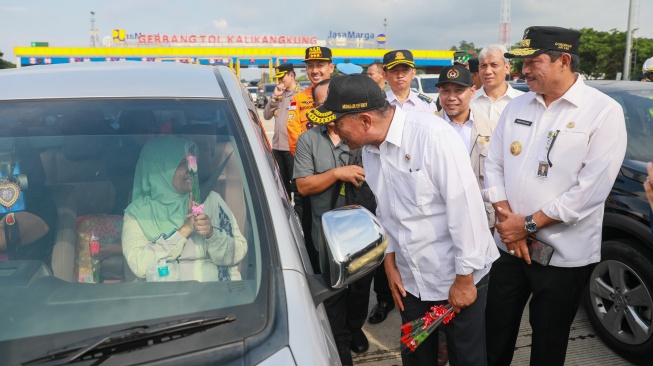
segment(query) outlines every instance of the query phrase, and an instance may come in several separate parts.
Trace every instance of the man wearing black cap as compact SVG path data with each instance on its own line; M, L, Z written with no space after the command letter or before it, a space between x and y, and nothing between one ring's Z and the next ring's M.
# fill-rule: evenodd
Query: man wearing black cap
M292 99L289 105L288 112L288 119L286 124L289 148L292 155L295 156L295 149L298 137L313 126L306 117L306 113L310 110L314 108L313 96L312 92L317 83L323 80L329 79L334 70L335 66L332 62L332 54L330 49L326 47L316 46L306 48L304 61L306 64L306 70L308 78L313 84L309 87L304 89L297 93ZM305 234L305 240L309 254L314 259L317 254L314 250L311 235L308 235L311 231L312 226L310 200L302 199L300 195L296 195L295 202L295 207L299 214L302 224L302 228Z
M536 26L526 29L520 46L505 53L506 58L523 58L522 71L531 92L514 98L504 109L492 139L486 161L485 198L494 205L497 215L495 240L502 253L492 268L487 303L487 341L488 361L489 365L509 365L512 359L523 310L530 297L530 323L533 329L530 365L564 365L571 324L577 312L582 291L601 255L601 240L604 203L612 187L624 157L626 148L626 133L623 109L613 99L586 85L577 72L580 61L578 54L581 32L564 28ZM530 252L548 246L554 249L547 266L536 253ZM544 244L533 244L533 238ZM615 307L605 310L615 312Z
M472 169L476 177L479 189L484 189L485 159L493 131L496 127L496 123L481 115L471 108L470 104L475 94L475 87L471 71L460 65L444 67L439 76L439 82L435 85L438 87L442 110L437 114L449 123L461 138L467 149L471 162ZM489 229L494 227L495 217L494 209L491 204L485 203ZM469 63L471 69L473 65L472 59Z
M365 173L362 167L349 164L350 149L334 131L333 124L328 124L316 110L312 110L307 113L307 118L317 126L300 135L297 144L295 158L294 175L299 192L311 200L311 212L314 223L311 234L317 251L326 251L326 245L321 222L322 215L328 211L345 205L344 182L349 182L358 187L360 182L365 181ZM324 302L330 324L343 365L352 365L351 351L359 353L367 351L369 343L362 329L365 322L369 300L370 287L373 275L371 274L360 279L344 290ZM314 100L318 106L322 105L327 95L329 80L323 80L314 87Z
M292 64L286 63L280 65L275 68L275 77L278 83L273 92L273 96L267 104L264 110L264 117L267 121L274 116L275 120L272 144L273 154L279 167L284 186L289 197L291 196L292 190L291 186L293 166L294 159L289 149L286 123L288 118L288 110L292 97L300 90L295 80L295 72Z
M387 99L391 105L396 105L406 111L427 111L433 113L437 112L437 108L433 99L423 94L414 92L410 88L411 83L416 73L414 59L412 53L408 50L395 50L385 53L383 60L384 71L386 71L386 80L390 86L391 90L387 92Z
M401 313L403 323L422 317L433 305L449 303L457 314L446 326L449 360L452 365L485 365L485 302L489 269L499 253L488 231L484 206L465 146L454 130L444 121L432 113L418 112L406 112L388 103L378 85L368 77L353 75L332 80L325 104L315 110L324 123L334 121L335 131L353 149L361 147L366 180L376 197L378 218L386 229L389 237L384 265L394 300ZM436 365L438 356L438 332L433 332L414 352L402 355L404 364L417 365Z
M306 117L306 113L314 107L312 96L312 90L314 86L322 80L329 79L336 66L332 62L332 54L330 49L326 47L316 46L306 48L304 61L306 65L307 78L311 81L312 85L296 94L293 98L289 106L287 128L290 152L294 155L298 136L313 126Z
M408 50L395 50L385 53L383 60L383 69L386 75L386 79L391 90L386 92L386 97L390 104L397 106L406 111L422 111L436 113L437 107L433 99L423 94L414 92L410 88L411 83L416 73L414 59L412 53ZM394 308L394 302L390 300L390 295L389 291L384 289L387 287L387 279L382 271L377 271L374 287L377 294L377 303L370 312L369 321L372 324L382 323L386 318L388 313Z

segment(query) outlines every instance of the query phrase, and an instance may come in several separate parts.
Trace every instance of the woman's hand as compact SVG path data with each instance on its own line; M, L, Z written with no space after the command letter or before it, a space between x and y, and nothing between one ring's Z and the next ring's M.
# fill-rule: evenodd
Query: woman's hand
M188 204L188 212L185 223L179 230L180 234L187 238L193 232L197 232L201 236L205 238L210 238L213 234L213 229L209 215L203 214L193 215L193 196L191 192Z
M198 234L207 239L213 236L213 228L211 224L211 221L209 216L205 214L200 214L194 217L194 229Z

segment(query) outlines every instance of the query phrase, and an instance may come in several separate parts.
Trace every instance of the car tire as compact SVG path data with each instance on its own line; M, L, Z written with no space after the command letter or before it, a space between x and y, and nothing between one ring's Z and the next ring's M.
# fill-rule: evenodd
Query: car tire
M597 334L608 346L623 357L635 363L653 364L653 329L652 325L653 307L653 262L638 247L637 243L627 239L617 239L603 242L602 247L601 262L597 264L591 274L590 280L584 294L583 299L588 317Z

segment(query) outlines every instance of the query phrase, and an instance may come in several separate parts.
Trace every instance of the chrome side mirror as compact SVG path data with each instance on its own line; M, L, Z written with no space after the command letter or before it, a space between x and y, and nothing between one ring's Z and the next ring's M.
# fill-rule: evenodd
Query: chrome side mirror
M326 240L326 255L320 255L321 266L324 279L329 286L335 289L343 288L374 270L383 261L387 244L387 235L385 230L374 215L361 206L345 206L325 213L322 217L323 230Z

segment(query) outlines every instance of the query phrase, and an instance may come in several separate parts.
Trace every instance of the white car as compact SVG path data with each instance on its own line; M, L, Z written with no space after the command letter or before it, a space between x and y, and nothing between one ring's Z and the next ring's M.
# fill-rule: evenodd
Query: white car
M322 302L357 279L372 271L382 261L387 243L386 233L370 212L355 205L325 213L323 222L327 242L320 252L324 275L313 274L297 216L286 194L267 138L249 93L228 68L171 63L120 62L34 66L0 71L0 218L8 218L21 235L11 237L6 250L0 248L0 365L83 364L131 365L136 364L221 365L339 365L339 358ZM154 267L164 253L157 276L136 277L122 254L122 221L133 190L147 189L134 184L135 169L142 146L162 135L176 135L190 141L196 152L200 198L221 196L234 215L221 215L217 229L230 233L234 219L247 243L247 254L237 265L242 279L209 282L187 281L151 282L146 280L166 278L180 262L166 256L168 242L149 242L142 255L152 255ZM89 252L97 247L117 249L93 256ZM207 258L203 267L217 264Z
M411 83L411 90L425 95L431 98L436 101L439 95L438 89L434 86L439 80L439 74L417 74L414 78Z

